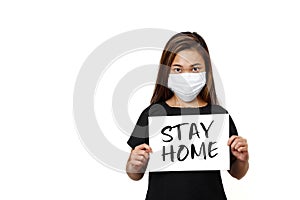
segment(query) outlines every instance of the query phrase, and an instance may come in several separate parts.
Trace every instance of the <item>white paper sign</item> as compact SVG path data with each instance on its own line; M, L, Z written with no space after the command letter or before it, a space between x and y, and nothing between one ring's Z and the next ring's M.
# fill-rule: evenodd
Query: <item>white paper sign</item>
M207 115L191 115L169 116L157 116L149 117L149 144L153 151L150 157L147 169L150 171L178 171L201 170L228 170L230 163L230 152L227 144L229 137L229 119L228 114L209 114Z

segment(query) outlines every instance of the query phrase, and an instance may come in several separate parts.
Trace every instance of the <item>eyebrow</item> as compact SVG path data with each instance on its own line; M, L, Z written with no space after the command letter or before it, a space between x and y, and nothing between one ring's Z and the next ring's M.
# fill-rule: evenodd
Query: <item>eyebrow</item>
M191 65L189 66L191 67L195 67L193 66L201 65L201 63L196 63ZM182 67L182 65L178 64L173 64L172 66Z
M190 66L192 66L192 67L197 65L201 65L201 63L196 63Z

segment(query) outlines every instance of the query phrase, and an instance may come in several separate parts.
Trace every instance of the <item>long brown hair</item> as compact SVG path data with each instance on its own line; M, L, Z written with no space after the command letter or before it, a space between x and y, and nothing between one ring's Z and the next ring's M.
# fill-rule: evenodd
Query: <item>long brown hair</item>
M170 68L173 61L176 55L181 51L188 49L194 49L198 51L203 58L205 62L206 74L206 84L198 96L199 96L205 101L209 104L218 104L214 83L212 71L211 60L210 61L209 51L205 41L200 35L195 32L191 33L192 32L181 32L171 37L164 48L160 61L160 65L154 90L150 103L153 104L158 102L165 101L172 97L175 94L167 87L169 72L170 74Z

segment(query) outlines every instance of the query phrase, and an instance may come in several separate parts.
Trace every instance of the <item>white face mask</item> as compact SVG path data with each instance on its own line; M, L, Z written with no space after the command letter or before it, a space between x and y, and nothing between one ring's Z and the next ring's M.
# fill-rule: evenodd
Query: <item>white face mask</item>
M205 85L206 83L206 72L203 72L199 73L187 73L173 74L169 74L168 83L168 88L172 90L182 101L186 102L190 102L195 99Z

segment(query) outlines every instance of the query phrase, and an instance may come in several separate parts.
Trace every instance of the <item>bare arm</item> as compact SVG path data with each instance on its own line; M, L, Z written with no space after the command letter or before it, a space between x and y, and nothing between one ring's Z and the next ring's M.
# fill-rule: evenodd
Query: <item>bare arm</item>
M149 153L153 151L152 150L151 147L146 144L142 144L140 145L135 147L131 152L126 165L126 171L128 176L133 180L140 180L144 175L145 170L146 170L149 158Z
M248 163L249 157L247 140L239 136L234 135L230 137L230 138L228 141L228 147L229 145L232 153L236 158L229 171L228 171L231 176L237 179L239 179L243 178L246 174L249 168L249 161Z

